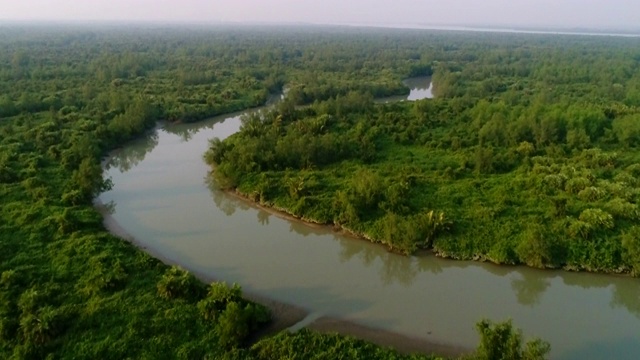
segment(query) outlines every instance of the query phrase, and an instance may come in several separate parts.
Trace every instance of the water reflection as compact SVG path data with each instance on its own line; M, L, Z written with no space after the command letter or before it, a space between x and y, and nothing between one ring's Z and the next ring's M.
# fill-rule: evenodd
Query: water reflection
M636 317L640 318L640 286L620 286L614 285L613 290L613 296L611 304L612 308L620 307L624 308L635 315Z
M565 354L564 358L569 359L605 359L628 360L637 360L640 353L640 341L637 334L628 334L627 336L613 340L607 339L606 337L590 342L579 348ZM604 334L607 329L602 329Z
M114 168L122 172L127 172L142 162L145 158L159 143L157 130L153 130L150 134L144 136L139 139L134 141L135 146L126 146L113 152L106 161L104 165L106 170Z
M545 276L530 271L528 272L518 272L519 277L511 280L511 285L516 295L519 304L531 307L540 303L540 300L545 291L549 288L551 284Z
M620 279L620 277L614 276L609 276L595 275L591 277L589 276L567 276L562 278L564 284L571 286L575 286L579 287L583 289L604 288L608 287L613 282ZM577 273L571 273L569 274L577 275Z
M269 212L261 210L260 209L257 213L257 218L259 223L263 226L269 225L269 219L271 215Z
M430 77L418 77L414 78L409 78L402 82L412 90L407 98L408 101L413 101L428 98L433 98L433 84Z
M95 202L96 207L100 209L102 213L111 215L115 214L116 208L116 203L113 201L109 201L103 204L100 200L96 201Z
M409 95L399 96L394 96L377 99L376 98L375 102L382 103L392 103L406 101L414 101L424 99L430 99L434 97L433 90L433 85L431 77L416 77L414 78L409 78L404 80L403 84L407 86L410 90Z
M498 266L462 261L446 261L435 258L428 252L422 252L412 258L390 253L382 246L370 246L362 240L334 231L329 227L319 226L309 226L298 221L287 221L289 231L304 237L330 235L334 242L339 243L339 250L335 255L340 263L356 262L360 267L369 268L376 264L380 264L377 273L381 283L388 286L396 284L405 287L413 286L420 275L425 273L438 275L449 269L459 270L471 267L491 274L495 276L507 278L517 303L533 309L540 304L545 294L552 287L552 281L556 279L566 286L583 289L611 289L609 305L612 309L621 308L640 319L640 282L624 277L530 269L521 267ZM227 217L235 216L239 212L256 211L254 218L257 224L264 227L270 225L273 214L257 207L251 203L218 190L211 176L207 176L205 181L214 204ZM107 168L113 168L126 172L140 163L158 144L158 133L152 133L132 146L128 146L114 154L107 163ZM152 204L147 205L137 204L139 211L152 211L156 206ZM115 202L109 201L104 204L110 214L114 212ZM154 229L148 228L147 233L154 233ZM157 237L162 233L156 232Z
M510 278L510 285L514 293L519 304L530 307L539 304L541 298L544 293L551 285L549 279L555 276L556 272L549 270L542 270L527 268L520 266L498 265L486 263L481 267L489 273L496 276Z
M411 286L419 272L416 266L415 267L416 262L402 257L392 253L387 252L382 258L383 266L380 275L382 283L388 285L398 283L406 287Z
M115 183L114 190L101 195L101 201L118 203L118 210L113 216L139 243L184 266L230 282L238 282L275 299L292 302L322 313L335 313L361 323L410 334L425 334L428 328L442 341L452 340L471 347L478 341L471 325L484 316L497 320L511 317L526 333L548 339L554 348L553 358L572 359L589 351L602 352L614 346L630 347L624 337L640 329L640 281L631 278L559 271L544 271L520 267L495 266L476 262L443 260L426 251L410 258L390 253L383 247L336 232L331 227L308 226L298 221L290 221L241 199L217 190L206 174L210 168L201 159L210 138L228 136L239 129L239 117L234 116L214 119L196 124L169 125L115 153L106 166ZM640 352L632 349L634 356Z
M300 221L294 220L288 221L289 225L289 231L296 234L304 237L315 236L322 236L333 233L330 227L325 225L311 224L306 224ZM288 219L288 216L282 215L281 217Z
M432 261L427 257L434 257L434 255L430 253L423 253L416 255L423 259L418 261L418 270L421 272L428 272L435 275L442 273L444 270L442 266L440 261Z
M625 286L630 279L596 274L566 273L550 270L541 270L510 266L501 266L463 261L445 261L436 258L428 252L424 251L412 257L408 257L388 252L384 246L363 246L364 241L340 232L336 232L327 226L310 225L294 220L288 221L289 231L305 237L331 234L334 241L340 244L338 256L340 262L358 261L364 267L369 267L377 261L383 264L379 274L381 282L386 285L397 283L407 287L412 285L419 273L441 274L447 268L463 269L472 266L481 268L487 272L500 277L509 277L511 287L519 304L532 307L539 304L543 295L551 287L551 279L560 277L565 285L584 289L613 287L612 307L623 307L640 318L640 286ZM229 217L239 211L257 210L257 222L263 226L268 225L272 214L259 208L246 200L230 196L218 190L212 178L208 176L208 185L216 206Z
M612 287L611 308L622 307L640 318L640 284L628 286L631 279L597 274L574 273L550 270L540 270L514 266L501 266L464 261L449 261L436 258L429 252L423 251L414 256L408 257L389 252L382 245L372 246L364 240L333 230L328 226L308 225L296 220L288 220L289 231L305 237L332 235L332 239L340 245L338 260L342 263L357 261L360 266L368 268L377 263L382 264L378 274L381 283L385 285L397 284L406 287L412 286L421 273L440 274L449 269L464 269L470 267L478 268L495 276L509 278L509 282L518 304L531 308L538 306L545 293L551 286L552 279L559 278L566 286L587 289ZM234 197L217 190L213 181L209 180L209 187L216 206L229 217L239 211L257 210L256 219L261 226L270 225L269 219L274 214L259 208L246 200Z
M194 123L168 123L164 124L163 129L166 132L178 136L184 142L190 141L194 136L203 131L210 130L224 122L230 119L235 119L237 120L243 115L261 111L267 107L276 103L285 97L282 93L276 93L270 95L264 105L256 108L215 116L203 121L201 121ZM237 129L230 133L217 134L217 137L223 138L238 130Z
M213 129L217 125L218 125L223 121L232 118L240 117L243 114L248 112L238 112L234 113L231 113L210 118L205 121L194 123L165 123L162 130L170 134L178 136L182 142L188 142L199 133L204 131Z
M232 216L236 211L238 207L238 203L228 196L221 191L217 190L213 190L211 193L214 202L217 207L227 216Z

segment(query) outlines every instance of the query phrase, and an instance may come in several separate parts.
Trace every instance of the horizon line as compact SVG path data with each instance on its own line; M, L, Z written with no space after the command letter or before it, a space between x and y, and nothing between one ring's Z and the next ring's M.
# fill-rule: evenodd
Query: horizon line
M0 18L0 26L8 24L35 25L88 25L92 24L105 25L123 24L132 25L155 25L188 27L189 26L217 26L221 25L234 26L308 26L331 27L376 28L393 29L422 30L461 31L509 33L538 34L609 36L634 37L640 37L640 26L635 27L585 26L537 25L498 24L423 23L406 23L400 24L396 23L346 22L337 22L281 21L237 21L213 19L209 20L166 20L144 19L14 19Z

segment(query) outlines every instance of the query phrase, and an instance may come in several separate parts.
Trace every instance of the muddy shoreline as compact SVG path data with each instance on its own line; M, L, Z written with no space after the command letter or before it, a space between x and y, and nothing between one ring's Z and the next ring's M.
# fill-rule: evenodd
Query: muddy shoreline
M404 354L417 353L432 354L455 357L467 353L473 350L464 347L434 342L422 338L412 337L390 331L369 327L336 317L320 316L313 319L308 324L304 321L312 314L310 310L291 304L271 299L262 295L250 292L243 292L243 297L267 307L272 313L272 323L257 334L255 340L266 336L270 336L293 327L300 323L304 323L304 327L322 333L337 333L369 341L384 347L391 347ZM206 283L223 280L211 275L196 271L176 262L172 259L162 254L152 247L145 246L123 228L111 215L108 206L97 201L93 205L102 214L104 227L112 234L130 243L139 249L168 265L179 265L192 272L197 278ZM239 194L235 194L236 197L281 217L301 221L292 216L250 201ZM328 225L311 224L311 226L324 227Z
M372 238L364 234L353 231L340 225L321 223L312 219L295 216L285 208L274 207L259 201L254 201L251 197L236 190L227 189L229 190L220 190L252 207L265 211L273 215L286 220L299 222L310 227L317 228L330 229L336 233L350 238L369 242L383 247L388 251L405 257L407 254L390 248L387 244ZM607 271L565 266L559 267L546 267L542 268L532 267L525 264L505 264L494 261L486 256L476 255L470 258L463 258L432 249L418 249L417 253L425 254L428 253L440 258L455 261L471 261L480 262L502 267L516 267L521 266L535 269L548 270L558 270L577 273L587 273L621 277L633 277L628 269L620 269Z
M287 209L275 207L253 200L248 196L235 190L220 190L252 207L262 210L282 219L298 222L306 226L319 229L327 229L339 234L353 239L366 241L383 247L390 252L396 253L385 244L381 242L361 234L339 225L331 224L321 223L312 219L298 217L290 213Z

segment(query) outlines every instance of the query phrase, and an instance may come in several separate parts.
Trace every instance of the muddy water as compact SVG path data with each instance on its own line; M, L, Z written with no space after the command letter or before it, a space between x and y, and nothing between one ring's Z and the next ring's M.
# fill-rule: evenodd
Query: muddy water
M542 271L520 267L501 267L471 262L448 261L425 254L413 258L390 254L382 247L335 233L331 229L309 226L282 218L239 199L211 188L206 181L208 168L201 159L210 138L228 136L240 128L239 113L194 124L167 125L114 153L107 165L107 172L115 184L114 189L101 195L100 201L113 204L113 219L141 245L189 269L242 285L244 289L275 299L307 308L316 316L332 315L359 323L437 342L472 347L478 342L473 324L484 317L496 320L512 319L528 335L539 336L551 342L553 359L640 359L640 280L631 278L555 271Z

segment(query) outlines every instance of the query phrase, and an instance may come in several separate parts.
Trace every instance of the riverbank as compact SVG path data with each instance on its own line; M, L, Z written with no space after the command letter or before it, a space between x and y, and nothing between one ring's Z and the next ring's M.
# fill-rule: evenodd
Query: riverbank
M287 209L273 206L254 200L248 195L232 189L221 190L221 191L261 210L265 211L282 219L300 222L306 226L319 228L328 229L343 236L366 241L383 246L390 252L399 254L382 242L369 237L365 234L357 232L340 225L333 223L323 223L314 219L297 216Z
M369 327L336 317L321 316L303 327L322 333L336 333L365 340L384 347L390 347L404 354L416 353L435 354L441 356L456 357L473 350L460 346L444 344L385 330ZM254 340L274 335L280 331L284 331L304 321L310 314L309 310L295 305L272 299L256 293L243 291L243 297L266 307L270 310L272 317L272 322L256 334ZM107 206L96 199L95 207L102 214L104 227L112 234L130 243L139 249L168 265L179 265L193 273L196 277L205 283L224 280L192 269L177 262L150 246L144 245L122 227L111 214ZM291 220L295 218L283 212L279 212L274 209L251 203L279 217ZM249 202L251 201L237 194L233 194L239 199Z
M373 238L363 233L358 232L335 223L323 223L317 220L298 216L292 213L289 209L272 206L254 199L250 196L242 193L235 189L227 189L222 191L231 196L259 209L267 212L285 220L298 222L308 227L321 228L332 231L343 236L362 241L366 241L383 247L389 252L403 256L409 255L396 250L382 241ZM506 264L496 261L485 255L477 254L472 257L468 258L461 257L431 248L432 249L420 249L417 251L423 254L428 253L440 258L453 261L470 261L486 263L496 266L520 266L543 270L560 270L570 272L582 272L612 276L626 277L631 278L632 274L627 270L620 268L607 271L566 265L561 267L546 267L542 268L529 266L526 264Z
M186 139L173 131L159 129L152 142L132 142L113 155L115 163L124 163L124 169L114 165L104 174L115 183L113 190L100 195L102 201L116 204L113 217L142 244L169 256L184 266L243 285L247 291L254 289L267 297L296 305L319 315L324 314L365 323L371 327L424 337L438 343L447 343L452 339L459 345L472 349L477 343L477 336L472 325L484 317L496 320L512 319L527 334L551 340L556 359L574 359L563 355L576 348L599 342L601 335L597 329L608 328L616 336L624 337L638 327L636 315L638 283L631 278L551 270L539 270L524 266L493 265L487 262L453 261L433 256L431 252L421 251L414 256L396 256L378 244L357 240L351 235L324 225L307 224L295 218L260 209L252 202L211 188L202 178L210 169L201 159L209 138L231 134L240 126L240 119L234 117L180 126L194 135ZM582 314L597 309L602 316L585 319ZM579 303L565 301L572 298L589 299ZM568 330L574 335L568 341L564 336ZM578 318L585 326L573 327ZM601 344L600 349L611 349Z
M384 347L390 347L395 349L402 353L407 354L417 353L434 354L455 358L472 351L472 349L433 342L415 337L411 337L396 333L372 328L342 319L331 317L321 317L307 326L310 329L318 332L325 333L336 332L344 335L348 335L363 339Z

